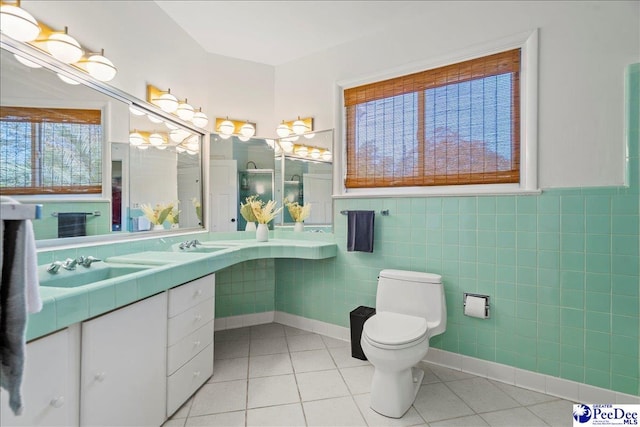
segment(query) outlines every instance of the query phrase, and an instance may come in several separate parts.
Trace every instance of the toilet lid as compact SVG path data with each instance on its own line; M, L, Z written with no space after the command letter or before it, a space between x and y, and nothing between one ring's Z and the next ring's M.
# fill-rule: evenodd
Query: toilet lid
M379 312L370 318L365 322L363 331L371 341L386 345L400 345L415 341L423 337L427 332L427 324L426 319L419 317L389 312Z

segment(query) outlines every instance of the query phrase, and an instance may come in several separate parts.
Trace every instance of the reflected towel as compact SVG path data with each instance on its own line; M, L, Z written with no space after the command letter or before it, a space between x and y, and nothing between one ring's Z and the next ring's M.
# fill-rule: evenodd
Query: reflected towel
M42 302L40 298L37 267L37 256L32 225L30 220L9 220L0 222L0 231L2 235L0 249L0 254L2 277L0 284L0 386L9 392L9 406L16 415L21 414L23 408L21 390L26 347L25 336L28 312L33 313L41 310Z
M70 213L58 213L58 237L61 238L67 237L86 236L86 213L72 212Z
M350 251L373 252L374 238L374 221L375 215L374 211L348 211L348 221L347 250Z

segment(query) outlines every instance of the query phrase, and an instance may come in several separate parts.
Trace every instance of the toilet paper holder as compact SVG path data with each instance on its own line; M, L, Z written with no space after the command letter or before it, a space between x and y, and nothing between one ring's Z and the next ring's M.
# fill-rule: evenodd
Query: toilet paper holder
M467 315L465 311L465 310L467 303L467 298L468 296L485 299L484 300L484 307L485 311L484 314L484 318L486 319L490 317L490 296L488 295L477 294L471 293L466 293L466 291L463 295L463 311L465 315Z

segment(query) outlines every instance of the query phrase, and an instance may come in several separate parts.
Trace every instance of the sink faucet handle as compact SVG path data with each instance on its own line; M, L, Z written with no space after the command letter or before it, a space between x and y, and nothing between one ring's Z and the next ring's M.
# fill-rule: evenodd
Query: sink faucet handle
M92 256L88 256L86 257L82 256L78 258L78 262L85 267L90 267L93 262L102 261L101 259Z
M74 270L77 264L78 264L78 260L77 259L67 258L62 265L62 267L68 270Z
M47 272L53 274L57 273L60 268L63 264L63 263L59 261L55 261L51 263L47 269Z

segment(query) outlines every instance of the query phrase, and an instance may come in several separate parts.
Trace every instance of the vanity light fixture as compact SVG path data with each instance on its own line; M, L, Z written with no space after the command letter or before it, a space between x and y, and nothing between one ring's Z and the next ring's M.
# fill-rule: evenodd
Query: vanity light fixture
M130 144L134 146L138 146L142 145L145 141L143 137L140 133L135 130L131 134L130 132L129 139Z
M144 111L142 111L134 106L130 104L129 109L130 113L136 116L142 116L146 114Z
M0 7L0 30L11 38L21 42L30 42L36 39L40 33L40 28L34 17L26 11L20 7L20 1L16 0L15 5L11 5L3 3Z
M41 68L43 67L39 64L25 58L20 55L16 54L14 54L15 59L22 64L30 68Z
M149 143L152 145L157 147L158 146L162 145L164 142L164 138L160 134L153 132L149 137Z
M247 142L252 138L250 137L246 137L242 135L238 135L238 139L242 142Z
M238 136L239 139L244 142L248 141L256 133L256 124L248 121L240 121L227 118L216 118L215 127L216 131L222 139L227 139L234 135Z
M166 127L170 130L177 130L178 128L178 127L168 122L166 122L164 123Z
M153 115L149 114L147 116L150 122L158 124L163 122L163 120Z
M319 159L321 154L319 149L317 148L313 148L310 152L310 157L314 159Z
M298 156L305 157L308 155L309 151L307 147L303 145L301 146L296 147L294 151Z
M292 141L289 139L281 139L279 142L280 147L281 147L284 152L289 153L293 151L294 146L293 141Z
M178 143L182 142L191 134L187 131L183 129L174 129L169 132L169 138L174 142Z
M300 135L305 135L309 132L313 130L313 118L310 117L302 118L301 119L299 115L296 120L287 122L283 121L276 129L276 133L283 138L291 135L295 135L296 139Z
M298 135L301 135L305 133L309 130L306 125L304 121L301 120L299 116L298 115L298 119L293 122L292 127L293 132Z
M65 27L64 32L55 32L50 35L46 41L46 49L52 56L61 61L68 64L72 64L78 62L82 57L84 53L79 43L72 37L68 35L68 27Z
M73 85L78 85L81 83L73 79L68 77L62 74L58 73L57 72L57 77L58 75L59 79L68 84Z
M105 82L112 80L115 77L117 70L111 61L104 56L104 49L101 49L101 53L91 53L87 59L81 59L78 63L78 65L86 67L88 73L98 80Z
M223 135L227 136L227 137L232 135L234 133L235 127L234 123L227 118L226 118L218 124L218 118L216 121L216 127L219 132Z
M203 113L201 108L199 108L199 110L195 112L192 121L193 124L198 127L203 128L208 124L208 118L205 113Z
M284 119L281 124L276 128L276 132L278 136L282 138L290 136L291 130L288 125L285 124Z
M240 133L243 137L250 138L254 136L255 134L255 128L252 124L247 121L247 122L242 125L240 129Z
M167 91L162 91L154 86L152 85L147 85L147 101L157 106L167 113L171 113L175 112L178 108L178 99L169 91L171 91L170 87Z
M332 155L331 151L327 150L324 152L323 152L321 156L323 160L327 161L331 161L332 157Z
M193 118L195 114L194 108L189 104L188 105L187 100L186 98L184 102L179 102L176 112L177 115L183 120L187 121L191 121Z

